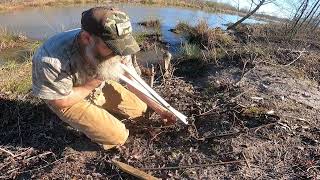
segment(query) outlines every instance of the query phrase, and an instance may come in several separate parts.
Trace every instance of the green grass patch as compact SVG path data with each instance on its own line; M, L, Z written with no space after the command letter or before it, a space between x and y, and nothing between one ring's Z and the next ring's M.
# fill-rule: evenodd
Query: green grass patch
M186 59L197 59L201 58L201 52L202 54L201 50L202 51L199 45L197 44L185 43L181 46L180 51L181 55Z
M31 60L34 53L36 49L40 46L42 42L38 41L34 41L29 39L24 36L20 35L13 35L8 33L3 29L0 34L1 53L0 58L5 64L1 66L0 77L2 77L0 80L0 90L3 92L9 92L15 95L24 94L30 91L32 78L31 72L32 66Z

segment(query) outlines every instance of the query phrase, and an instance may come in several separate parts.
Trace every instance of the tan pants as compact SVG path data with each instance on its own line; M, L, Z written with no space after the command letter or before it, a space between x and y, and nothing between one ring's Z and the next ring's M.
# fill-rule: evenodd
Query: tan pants
M108 81L103 89L103 93L92 103L84 100L70 107L62 109L57 109L50 107L61 119L73 127L79 130L92 140L101 145L106 149L109 149L118 145L123 145L129 136L129 132L125 125L111 114L109 113L120 115L125 118L133 119L141 117L146 111L147 105L134 94L129 91L120 84L114 81Z

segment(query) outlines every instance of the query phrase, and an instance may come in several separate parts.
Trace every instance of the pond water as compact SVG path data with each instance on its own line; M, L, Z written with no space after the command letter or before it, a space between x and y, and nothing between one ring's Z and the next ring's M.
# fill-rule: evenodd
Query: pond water
M32 39L43 40L51 36L56 33L80 27L81 12L95 6L99 6L96 4L87 4L85 5L81 5L62 7L49 7L29 8L0 14L0 20L1 28L6 28L7 31L17 34L21 33ZM220 27L223 29L227 28L224 24L235 22L240 18L240 16L224 14L210 13L199 10L173 7L161 7L139 6L132 4L119 4L114 5L123 11L127 12L131 19L134 31L138 32L147 30L140 26L139 27L138 22L153 19L159 19L161 22L161 31L163 36L162 39L167 42L173 47L181 43L181 38L175 34L169 31L169 29L174 28L176 24L181 21L190 23L192 25L196 24L201 20L206 20L211 27ZM257 23L262 22L251 19L247 19L244 23Z
M0 14L0 23L2 28L6 28L8 31L16 33L22 33L26 35L30 38L39 39L39 40L44 39L58 32L80 27L80 18L81 12L97 5L93 4L83 5L61 7L30 8L28 8L21 10ZM162 24L161 28L165 41L177 41L176 37L174 33L167 31L174 27L178 22L183 21L194 25L203 19L207 21L211 27L220 27L224 29L226 28L224 24L237 21L240 17L235 15L208 13L200 10L171 7L156 7L144 6L128 5L115 5L120 9L128 13L131 19L135 31L139 31L144 30L136 23L150 19L160 19ZM256 23L261 22L249 18L245 23Z

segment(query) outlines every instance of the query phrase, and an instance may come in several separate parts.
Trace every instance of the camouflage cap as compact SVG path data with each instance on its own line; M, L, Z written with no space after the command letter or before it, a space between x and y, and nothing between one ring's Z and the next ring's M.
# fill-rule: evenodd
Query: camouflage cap
M118 55L126 56L127 55L133 54L139 51L140 49L136 41L132 35L132 28L130 20L128 16L123 12L110 7L95 7L83 12L81 20L81 25L82 29L99 37L105 42L107 46L111 49Z

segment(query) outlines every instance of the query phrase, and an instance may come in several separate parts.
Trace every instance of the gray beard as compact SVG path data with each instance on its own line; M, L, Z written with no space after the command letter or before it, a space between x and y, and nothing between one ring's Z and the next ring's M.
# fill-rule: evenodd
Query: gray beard
M92 65L91 69L90 67L86 68L88 70L87 73L88 75L93 74L94 74L100 79L105 81L106 80L110 80L119 81L119 76L120 74L124 74L124 72L120 65L121 57L119 56L115 56L111 58L104 60L98 59L94 56L93 52L94 44L91 44L85 48L85 53L89 62L88 63Z
M115 56L106 60L105 60L98 64L96 73L97 73L98 78L104 80L110 80L119 81L121 73L122 74L124 74L124 70L122 69L120 65L121 63L121 57L119 56Z

